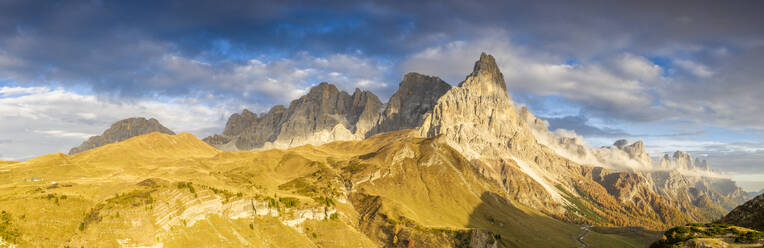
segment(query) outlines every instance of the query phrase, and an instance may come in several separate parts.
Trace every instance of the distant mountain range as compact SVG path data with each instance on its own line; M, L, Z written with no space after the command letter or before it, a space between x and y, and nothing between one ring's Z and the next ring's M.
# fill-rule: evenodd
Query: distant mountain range
M95 136L66 154L51 154L27 161L0 165L4 184L0 182L0 205L16 218L11 220L20 235L2 237L6 241L38 247L32 241L56 231L61 243L70 246L142 246L187 247L195 244L228 242L234 246L272 246L274 242L293 242L286 246L411 247L420 245L490 247L577 247L580 225L597 226L585 239L593 246L616 247L628 243L643 246L658 238L633 230L661 230L691 222L711 222L750 198L732 181L718 176L707 163L680 151L653 163L642 142L617 141L611 146L592 148L576 137L548 129L548 124L511 100L504 78L493 56L483 53L463 82L453 87L437 77L407 73L387 104L370 92L356 89L351 95L328 83L320 83L287 106L276 105L266 113L256 114L246 109L230 117L222 133L199 140L188 133L176 135L154 119L132 118L118 122L99 136ZM51 207L62 202L68 206L48 213L22 207L31 203ZM28 221L45 217L60 221L47 227ZM98 229L121 227L125 232L104 234Z

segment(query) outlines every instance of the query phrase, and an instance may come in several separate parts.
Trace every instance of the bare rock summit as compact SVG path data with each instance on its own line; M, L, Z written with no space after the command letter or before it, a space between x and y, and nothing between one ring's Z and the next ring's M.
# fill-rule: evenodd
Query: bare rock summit
M70 149L69 154L71 155L93 149L101 146L126 140L133 137L154 132L158 132L166 134L175 134L174 132L160 124L159 121L153 118L148 119L141 117L123 119L113 124L100 135L91 137L79 146Z

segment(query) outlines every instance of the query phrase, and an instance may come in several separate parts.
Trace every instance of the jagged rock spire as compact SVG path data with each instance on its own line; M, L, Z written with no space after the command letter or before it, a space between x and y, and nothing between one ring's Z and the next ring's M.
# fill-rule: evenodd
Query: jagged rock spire
M482 53L479 60L475 64L473 72L466 77L465 81L459 84L459 87L468 88L472 90L477 90L485 95L494 94L501 94L505 96L507 95L506 90L506 85L503 76L498 67L493 56L485 53Z

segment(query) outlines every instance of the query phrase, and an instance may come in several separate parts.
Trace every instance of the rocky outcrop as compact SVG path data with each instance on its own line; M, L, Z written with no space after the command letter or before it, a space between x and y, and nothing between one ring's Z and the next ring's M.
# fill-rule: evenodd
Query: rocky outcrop
M482 53L480 59L475 64L473 72L457 87L452 88L438 100L431 114L428 114L419 130L420 135L426 137L444 136L450 144L470 159L503 157L508 149L517 149L521 146L538 149L538 145L530 131L520 120L515 110L513 103L507 94L503 75L499 70L492 56Z
M760 231L764 231L764 193L748 201L734 209L725 216L718 221L724 223L755 229Z
M736 185L735 182L727 178L720 177L710 169L710 166L706 160L702 160L698 158L694 158L686 152L676 151L671 155L665 154L658 162L658 171L646 172L653 180L654 191L675 199L687 199L692 202L703 202L698 199L707 198L716 205L711 207L715 213L714 215L719 215L725 211L730 210L736 206L744 202L748 197L744 190Z
M487 177L495 180L504 186L514 200L550 212L559 213L565 211L561 204L567 204L555 185L558 177L568 174L562 167L554 166L555 162L564 163L559 157L545 152L534 136L515 110L514 104L507 94L505 81L492 56L482 53L473 70L457 87L453 87L438 100L431 113L426 114L424 121L418 130L420 137L438 137L469 159L478 170Z
M415 73L407 73L400 83L398 89L392 96L387 104L377 125L371 135L378 133L398 130L415 128L421 125L423 121L424 115L431 112L438 99L449 90L451 86L439 78Z
M692 156L685 152L681 151L676 151L672 155L666 154L660 159L659 164L660 167L666 169L676 169L689 171L693 170L702 172L707 171L711 171L710 167L707 161L696 158L693 160Z
M122 120L112 124L110 128L106 130L100 135L91 137L79 146L70 149L69 153L70 155L82 152L105 145L126 140L133 137L154 132L158 132L166 134L175 134L174 132L160 124L159 121L153 118L149 119L136 117Z
M646 152L644 148L644 143L641 141L637 141L629 145L627 140L622 139L615 142L614 146L628 154L629 158L635 160L644 165L651 165L652 161L650 157Z
M373 128L379 117L379 112L383 105L373 93L356 89L352 95L338 89L333 85L324 82L310 89L309 93L291 102L288 108L278 105L273 107L268 113L258 116L246 109L240 114L235 114L230 117L222 135L216 135L205 138L204 141L223 150L249 150L261 148L286 148L308 144L321 144L333 141L362 139Z
M306 144L320 144L338 140L364 139L378 133L413 128L418 136L435 139L451 147L465 157L475 170L501 187L507 198L561 219L592 224L604 221L618 225L634 225L652 228L660 228L692 221L703 221L718 217L745 192L721 179L702 176L689 176L682 173L689 170L710 172L706 161L692 158L688 153L678 152L661 159L661 168L655 168L643 142L616 141L611 147L591 148L578 136L549 132L547 122L535 117L527 108L517 109L507 93L507 85L493 57L484 53L475 64L471 73L457 87L451 87L440 79L415 73L405 75L397 91L379 114L383 104L371 93L356 89L352 96L327 83L313 87L308 94L290 103L289 107L277 106L267 113L259 116L246 110L239 114L232 115L223 134L209 137L204 140L224 150L243 150L267 148L286 148ZM353 185L364 185L385 177L390 172L376 171L373 176L353 181ZM405 153L399 157L404 160L411 157Z

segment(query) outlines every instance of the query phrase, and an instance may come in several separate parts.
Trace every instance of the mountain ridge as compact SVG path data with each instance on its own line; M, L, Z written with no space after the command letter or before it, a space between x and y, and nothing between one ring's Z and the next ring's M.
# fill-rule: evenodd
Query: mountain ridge
M255 221L271 221L296 232L280 231L307 245L325 238L311 233L330 223L343 232L359 234L357 246L406 246L431 243L437 246L456 246L475 243L491 247L521 246L525 244L545 245L540 235L548 234L561 247L576 245L575 235L580 225L594 225L603 228L639 227L649 230L660 230L692 222L706 222L721 217L740 202L744 193L732 180L685 173L689 170L700 170L710 174L708 163L680 151L655 164L645 151L643 141L618 140L613 145L597 148L590 147L578 137L548 130L548 123L536 117L526 108L515 104L507 92L507 84L493 56L482 53L465 80L453 87L436 77L413 73L406 74L388 103L384 104L373 93L357 89L351 94L325 82L312 87L307 94L292 101L289 106L275 105L267 113L256 114L246 109L230 116L222 133L204 138L203 142L189 134L170 135L150 133L73 155L55 154L43 156L5 175L39 175L45 179L86 185L97 179L79 178L84 174L97 178L114 177L120 185L152 180L145 185L159 185L148 195L171 207L158 207L159 217L147 220L162 228L193 228L209 214L237 223L218 224L237 233L248 224L234 216L244 216ZM84 231L73 236L84 241L73 245L91 244L93 230L83 226ZM122 189L105 191L108 187L97 191L102 199L108 199L116 190L118 199ZM616 242L593 231L591 235L600 242ZM154 238L132 234L147 244L157 244ZM150 232L164 239L175 240L163 230ZM59 171L64 178L57 178L47 171ZM245 235L243 244L256 242ZM628 240L624 233L618 233L618 240ZM265 231L252 223L250 230ZM28 192L37 192L28 184ZM176 203L181 198L189 204ZM99 208L106 213L117 211ZM285 210L279 204L291 206Z
M121 120L114 123L100 135L90 137L79 146L70 149L69 154L71 155L82 152L105 145L126 140L133 137L154 132L159 132L169 134L175 134L173 131L165 127L157 120L153 118L147 119L143 117L134 117Z
M695 161L686 153L678 152L660 162L664 169L652 172L654 166L641 141L631 142L619 140L611 146L598 149L584 148L576 138L559 137L547 130L547 124L534 116L525 108L517 108L506 92L506 83L493 56L482 53L465 80L452 87L438 78L414 73L406 74L388 103L384 104L384 109L375 116L369 108L365 108L366 120L376 120L376 126L366 129L366 135L350 135L354 128L351 124L332 127L328 125L313 130L320 139L316 142L294 142L279 146L265 141L259 149L286 148L309 143L315 145L338 140L358 140L381 132L415 128L421 137L439 137L467 157L484 176L504 184L505 189L513 194L513 199L538 208L549 214L565 219L588 219L582 216L570 215L572 202L566 198L592 194L604 194L613 199L590 202L591 206L576 208L578 212L591 208L599 208L625 202L639 206L652 205L648 211L654 220L670 225L681 219L702 221L719 217L745 199L739 194L742 190L731 182L731 190L720 190L727 182L701 176L691 176L663 171L696 169L695 163L710 173L707 162ZM332 84L323 83L312 88L308 94L292 102L288 110L278 111L293 118L298 115L292 111L294 103L305 102L319 94L332 95L341 94ZM617 167L598 171L605 174L594 177L587 167L620 165L622 162L628 164L625 171ZM235 123L246 115L250 119L263 118L244 111L241 115L233 114L228 123ZM301 140L300 136L275 131L280 140ZM321 106L325 108L337 107L341 109L347 106L346 101L333 101L337 103ZM622 160L606 161L600 160L619 153ZM621 215L616 211L608 214L601 211L600 215L613 216ZM308 125L323 126L319 123L308 121ZM219 136L204 138L209 143ZM581 156L591 157L583 160L574 159ZM269 113L284 107L275 106ZM210 143L222 149L225 145ZM582 185L577 181L592 180ZM672 217L658 218L659 214ZM358 95L361 90L356 90L353 95ZM230 129L228 124L223 135ZM568 153L567 149L578 151Z

